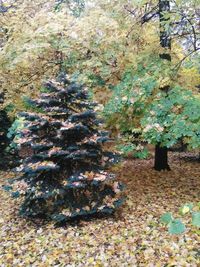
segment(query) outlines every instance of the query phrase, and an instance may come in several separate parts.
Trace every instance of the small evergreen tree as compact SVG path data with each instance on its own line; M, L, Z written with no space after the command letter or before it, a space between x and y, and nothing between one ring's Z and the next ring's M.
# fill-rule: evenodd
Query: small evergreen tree
M20 211L21 214L29 217L46 216L60 222L74 217L102 212L105 213L111 213L122 203L122 199L119 195L123 186L115 180L115 176L104 171L104 167L114 159L109 152L103 152L102 143L109 140L107 132L98 130L101 123L94 110L96 104L89 101L89 96L87 90L83 87L62 77L60 82L52 81L46 82L43 92L37 100L29 100L29 105L31 105L33 112L23 112L19 113L19 117L24 118L24 123L25 127L21 132L21 138L16 139L20 150L28 151L28 157L23 159L23 164L17 169L24 174L13 183L14 196L24 195L24 199Z
M7 147L9 144L9 140L7 137L7 133L10 126L11 126L11 122L5 109L3 106L4 100L4 94L2 93L0 93L0 167L1 169L6 167L5 162L5 151Z

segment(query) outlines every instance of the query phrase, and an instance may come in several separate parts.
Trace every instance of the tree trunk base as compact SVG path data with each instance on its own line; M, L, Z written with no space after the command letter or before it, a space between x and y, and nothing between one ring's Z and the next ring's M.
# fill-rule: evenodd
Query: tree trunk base
M155 158L154 169L158 171L160 171L165 170L170 171L170 167L168 163L168 149L165 147L161 147L159 143L157 146L156 144L155 151Z

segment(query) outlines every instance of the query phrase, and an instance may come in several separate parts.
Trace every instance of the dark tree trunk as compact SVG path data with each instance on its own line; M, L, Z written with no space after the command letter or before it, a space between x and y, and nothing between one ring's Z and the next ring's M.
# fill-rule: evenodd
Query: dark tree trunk
M168 18L165 18L164 13L166 12L170 12L170 1L166 0L159 0L159 10L160 30L160 43L161 47L165 48L166 50L167 51L159 55L161 59L171 61L171 56L169 52L171 48L171 39L169 30L165 29L165 24L168 20ZM154 168L159 171L164 170L170 170L170 168L168 164L168 151L167 147L161 147L158 143L155 148L155 159ZM170 90L169 86L165 86L166 87L162 88L160 89L166 92L166 93Z
M168 164L168 149L165 147L161 147L160 144L157 144L155 148L155 162L154 169L158 171L165 170L170 170L170 168Z
M170 12L170 1L166 0L160 0L159 3L159 11L160 29L160 43L161 47L165 48L170 50L171 48L171 39L169 29L168 31L165 27L165 22L167 23L169 19L164 16L167 13L165 12ZM165 51L167 52L160 54L160 58L170 61L171 61L171 56L168 50Z

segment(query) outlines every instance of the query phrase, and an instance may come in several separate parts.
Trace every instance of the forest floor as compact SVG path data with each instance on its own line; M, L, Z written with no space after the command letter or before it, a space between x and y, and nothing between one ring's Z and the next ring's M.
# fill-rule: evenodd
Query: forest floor
M11 199L8 193L1 189L0 194L0 266L11 267L15 266L34 267L39 266L43 267L54 266L79 266L84 267L88 266L105 267L142 266L146 267L189 266L193 267L200 266L200 231L190 225L189 217L184 218L188 230L183 234L178 236L170 235L165 227L159 223L159 219L162 214L169 211L179 217L178 213L179 207L188 202L196 202L200 200L200 162L187 160L183 156L191 156L187 154L170 152L170 164L173 171L167 172L157 172L152 169L153 160L138 160L128 159L119 166L114 168L120 180L126 184L126 191L127 201L114 216L107 218L99 218L88 221L81 221L76 225L67 225L63 227L57 228L51 223L45 224L40 221L33 222L20 218L17 213L18 203L16 199ZM3 171L0 175L0 185L4 184L9 175Z

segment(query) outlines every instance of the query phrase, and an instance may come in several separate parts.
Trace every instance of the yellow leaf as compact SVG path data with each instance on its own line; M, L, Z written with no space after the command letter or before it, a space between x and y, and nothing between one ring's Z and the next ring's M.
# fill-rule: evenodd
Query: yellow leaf
M187 206L184 206L182 209L182 214L185 214L189 212L190 210L191 209Z
M95 258L91 257L88 259L88 263L94 263L94 259Z

